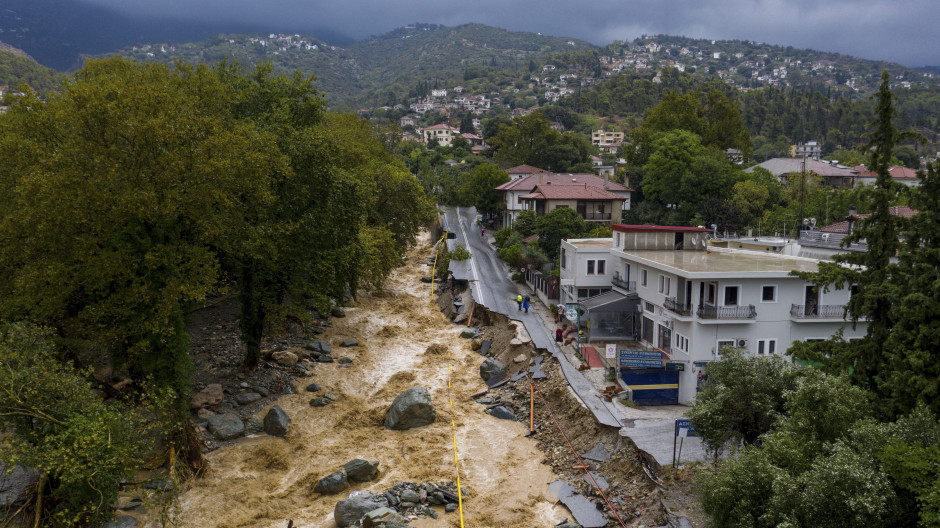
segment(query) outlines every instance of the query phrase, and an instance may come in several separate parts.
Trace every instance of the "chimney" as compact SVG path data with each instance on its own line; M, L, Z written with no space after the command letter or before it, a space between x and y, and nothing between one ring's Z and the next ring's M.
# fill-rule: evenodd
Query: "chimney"
M606 191L609 187L609 181L607 172L604 172L604 188Z

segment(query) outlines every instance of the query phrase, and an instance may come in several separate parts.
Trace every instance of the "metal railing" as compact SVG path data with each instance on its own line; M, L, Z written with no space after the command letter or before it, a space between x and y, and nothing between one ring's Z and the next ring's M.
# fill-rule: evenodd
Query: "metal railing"
M611 283L615 286L631 292L636 291L636 281L627 281L623 280L620 276L616 275L611 278Z
M705 319L752 319L756 317L756 307L753 305L745 305L743 306L700 306L695 314L700 318Z
M843 318L845 315L845 307L841 305L804 305L792 304L790 313L793 318Z
M676 298L666 298L664 302L664 307L668 310L673 312L679 315L686 316L690 316L692 311L692 305L689 303L683 303L679 302Z
M586 220L611 220L611 213L589 212L585 212L582 217Z

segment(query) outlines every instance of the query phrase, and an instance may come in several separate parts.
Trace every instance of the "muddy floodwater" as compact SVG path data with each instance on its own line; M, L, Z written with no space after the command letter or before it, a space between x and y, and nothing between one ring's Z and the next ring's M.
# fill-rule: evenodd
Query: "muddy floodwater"
M355 490L383 492L399 481L435 482L456 480L452 435L456 434L461 485L470 492L462 501L466 527L552 526L571 514L548 498L548 485L554 478L532 439L524 438L528 424L491 418L469 396L486 389L477 369L484 358L470 350L470 340L458 337L463 328L447 320L432 301L429 284L420 283L420 276L431 274L426 262L431 249L426 233L401 267L391 278L383 295L362 295L346 309L347 318L333 318L333 326L320 337L332 343L334 358L351 357L350 369L336 363L316 365L312 376L297 381L297 393L281 397L277 402L293 420L287 439L260 435L207 454L211 470L206 477L190 482L180 496L182 526L206 528L261 527L284 528L291 519L298 528L334 527L333 510L336 503ZM387 409L397 395L414 385L428 388L438 414L435 424L406 431L390 431L381 426ZM321 495L312 491L318 480L355 458L379 462L380 475L377 481L355 485L337 495ZM416 527L459 526L459 513L446 513L438 506L439 519L416 519L409 524ZM309 400L326 392L339 394L339 401L325 407L310 407ZM347 348L337 346L346 338L356 338L360 346ZM310 395L303 389L315 381L323 391Z

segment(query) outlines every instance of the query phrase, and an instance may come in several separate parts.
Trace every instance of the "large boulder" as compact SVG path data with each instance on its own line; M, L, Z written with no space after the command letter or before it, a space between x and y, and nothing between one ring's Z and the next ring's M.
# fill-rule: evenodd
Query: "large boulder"
M436 418L436 410L432 404L429 391L423 387L413 387L400 394L393 402L385 418L384 425L387 429L398 430L405 430L432 424Z
M207 407L214 407L220 404L224 399L224 392L221 384L210 384L201 391L193 396L190 403L190 409L197 409Z
M398 524L403 526L407 526L403 517L394 509L387 507L382 507L364 514L362 528L371 528L386 527L392 523Z
M373 480L378 476L378 462L370 462L360 459L355 459L344 464L343 468L349 480L355 482L365 482Z
M357 522L367 513L383 507L389 507L388 501L384 495L377 495L368 491L357 491L350 494L349 498L339 501L334 508L334 519L338 527L345 527L354 525Z
M272 359L280 365L289 367L294 365L298 363L299 358L297 354L291 351L285 350L279 350L272 353Z
M331 309L331 314L333 317L340 318L346 317L346 315L345 310L341 307L337 306L333 306Z
M289 417L278 405L274 405L268 412L263 420L264 430L268 435L282 437L286 435L291 421Z
M480 376L484 381L488 381L492 378L498 378L504 376L506 371L506 366L493 358L487 358L480 366Z
M348 487L346 474L342 470L338 470L323 478L318 482L314 490L316 492L326 494L334 494Z
M219 440L226 440L238 437L244 433L244 424L239 416L233 413L223 413L210 417L208 421L208 428Z
M358 346L359 344L358 340L353 338L346 338L341 344L342 347L351 347Z

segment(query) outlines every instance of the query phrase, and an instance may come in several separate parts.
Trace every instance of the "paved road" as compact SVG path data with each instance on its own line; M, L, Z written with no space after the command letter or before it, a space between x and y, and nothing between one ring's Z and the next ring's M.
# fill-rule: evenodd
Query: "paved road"
M470 281L472 293L475 301L491 310L523 323L536 348L549 351L560 363L564 374L569 384L600 423L619 428L623 425L615 411L610 408L610 404L597 396L595 387L570 363L554 341L554 327L545 323L534 308L527 313L519 310L516 298L518 294L528 294L528 288L512 281L507 265L497 257L495 247L491 244L492 234L487 232L485 237L480 236L480 227L476 224L477 214L475 208L450 207L445 209L442 221L444 228L455 233L457 238L449 241L449 246L463 245L471 252L472 258L462 262L451 262L450 269L456 279Z

